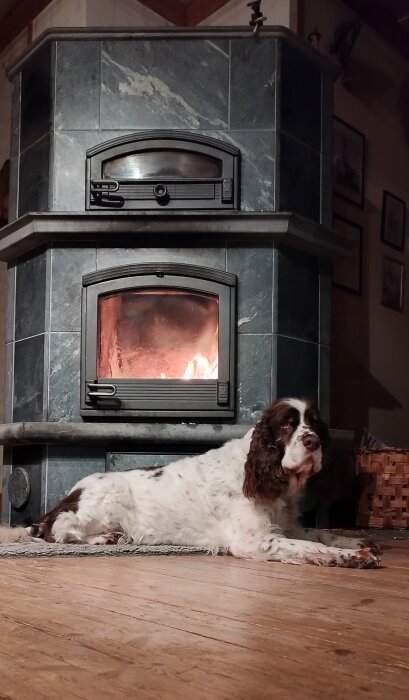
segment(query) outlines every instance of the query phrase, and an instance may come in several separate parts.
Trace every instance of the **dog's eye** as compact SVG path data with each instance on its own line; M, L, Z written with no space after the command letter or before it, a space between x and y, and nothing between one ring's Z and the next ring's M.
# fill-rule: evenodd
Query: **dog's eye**
M286 430L290 430L294 428L295 423L293 418L289 418L284 421L283 421L281 425L281 429Z

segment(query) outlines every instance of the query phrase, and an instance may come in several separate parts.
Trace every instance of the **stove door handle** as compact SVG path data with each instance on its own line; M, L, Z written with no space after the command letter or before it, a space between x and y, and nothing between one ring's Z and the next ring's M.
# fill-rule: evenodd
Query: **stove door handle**
M87 383L87 392L88 396L93 397L111 397L115 395L117 391L117 387L112 384L102 384Z
M109 179L91 179L91 193L99 193L104 194L108 192L114 192L118 191L119 187L118 181Z

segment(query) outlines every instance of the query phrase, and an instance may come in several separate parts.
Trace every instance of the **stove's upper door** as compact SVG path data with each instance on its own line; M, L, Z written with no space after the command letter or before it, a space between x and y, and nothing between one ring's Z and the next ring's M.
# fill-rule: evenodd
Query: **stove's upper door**
M152 131L133 134L106 142L87 151L87 184L86 209L161 210L239 210L240 150L216 139L183 132Z

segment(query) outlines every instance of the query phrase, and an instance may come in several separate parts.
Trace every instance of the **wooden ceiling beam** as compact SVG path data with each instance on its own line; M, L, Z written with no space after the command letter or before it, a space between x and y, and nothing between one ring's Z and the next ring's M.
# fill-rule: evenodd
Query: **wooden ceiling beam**
M5 16L0 25L0 52L18 36L45 8L52 0L20 0L18 4Z

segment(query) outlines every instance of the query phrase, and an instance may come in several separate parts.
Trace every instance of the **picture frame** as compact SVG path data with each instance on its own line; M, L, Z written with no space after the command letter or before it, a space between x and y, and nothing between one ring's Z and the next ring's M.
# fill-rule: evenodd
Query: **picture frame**
M386 190L383 190L382 211L381 238L382 242L400 251L404 251L406 220L406 202Z
M333 184L335 194L352 203L358 207L363 209L364 203L365 146L365 136L356 129L337 117L334 118L333 149Z
M404 267L403 263L384 255L383 261L382 276L382 292L381 301L382 305L394 310L399 311L403 311L404 279Z
M341 258L335 261L333 269L333 284L337 287L358 295L362 294L362 241L363 231L362 226L340 216L335 215L333 219L333 226L335 231L346 239L351 244L352 248L351 254L345 258Z

